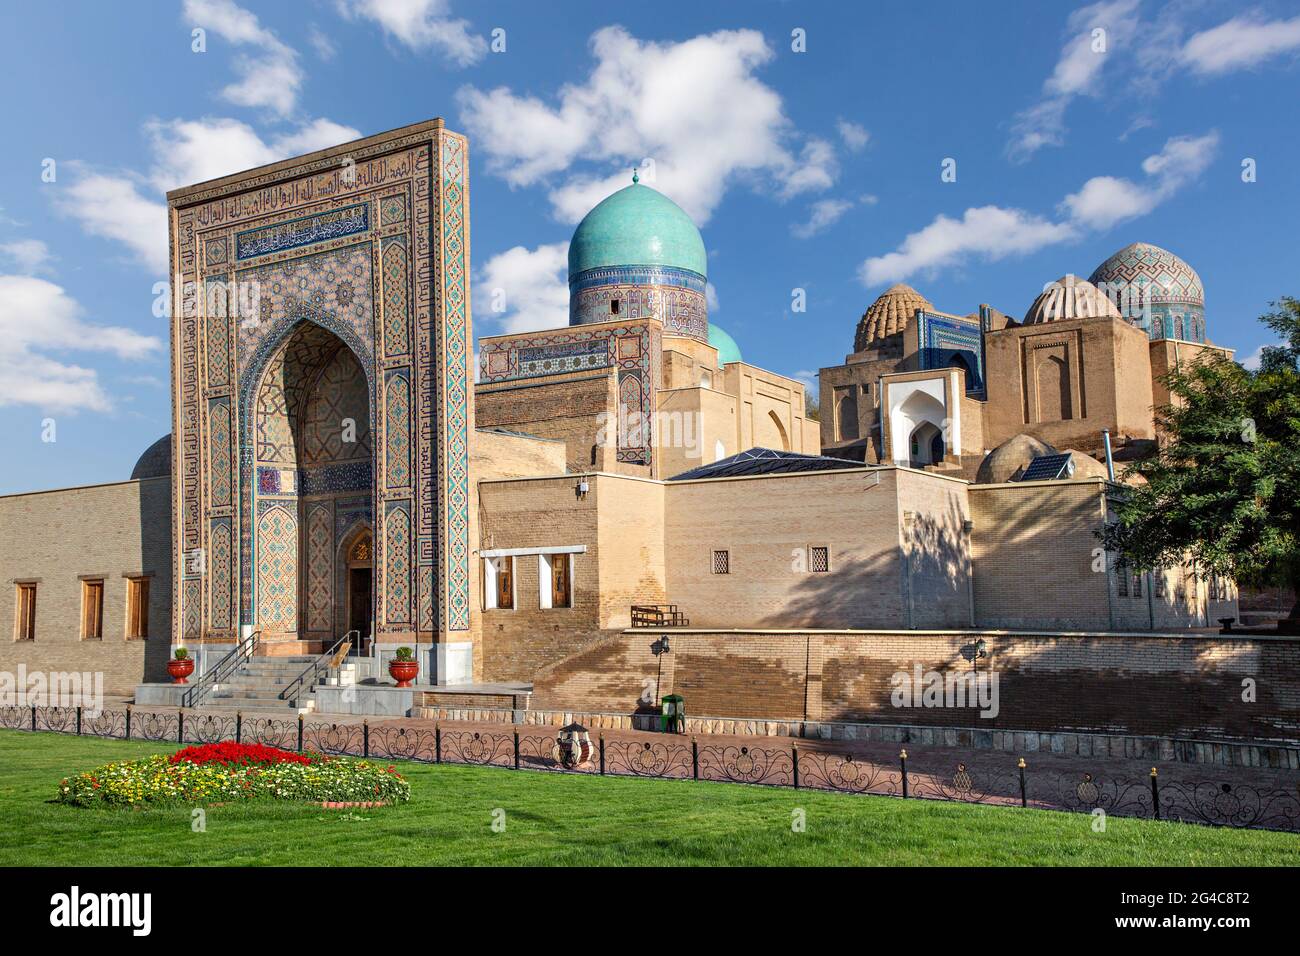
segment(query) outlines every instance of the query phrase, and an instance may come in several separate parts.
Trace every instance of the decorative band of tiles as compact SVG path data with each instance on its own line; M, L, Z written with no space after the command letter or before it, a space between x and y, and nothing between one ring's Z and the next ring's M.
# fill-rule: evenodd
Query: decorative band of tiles
M250 230L236 234L236 260L241 261L331 240L359 234L370 230L369 205L363 203Z

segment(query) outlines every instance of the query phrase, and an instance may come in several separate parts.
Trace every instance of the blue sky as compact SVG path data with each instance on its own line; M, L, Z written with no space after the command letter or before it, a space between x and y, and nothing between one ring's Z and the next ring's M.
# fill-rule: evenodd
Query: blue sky
M892 281L908 281L944 311L968 314L984 301L1018 318L1045 284L1068 272L1087 276L1109 253L1139 238L1172 249L1199 270L1206 287L1209 337L1247 358L1268 340L1256 317L1280 294L1300 295L1295 218L1300 206L1300 11L1294 3L1153 2L848 4L836 3L469 3L464 0L327 0L290 4L183 0L110 4L78 2L8 5L0 33L5 141L0 163L0 493L123 479L144 447L170 429L166 317L155 316L156 283L166 282L163 190L438 115L470 136L477 335L565 322L564 247L581 212L628 179L631 164L653 160L653 183L695 215L709 249L714 319L736 337L749 362L803 378L844 360L860 313ZM491 312L487 291L505 289L506 313ZM791 311L793 289L806 290L807 311ZM205 30L206 51L193 52L193 28ZM940 176L946 159L956 160L956 182ZM1243 181L1244 161L1253 160L1254 182Z

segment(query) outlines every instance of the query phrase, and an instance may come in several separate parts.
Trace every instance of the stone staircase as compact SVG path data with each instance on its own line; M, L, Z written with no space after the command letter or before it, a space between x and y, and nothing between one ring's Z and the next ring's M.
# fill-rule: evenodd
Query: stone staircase
M206 708L252 712L312 712L316 705L313 686L306 686L291 700L280 696L293 681L316 660L316 656L282 656L272 657L254 656L244 661L230 677L216 685L199 706ZM338 670L321 679L321 683L346 684L355 682L355 665L345 660Z

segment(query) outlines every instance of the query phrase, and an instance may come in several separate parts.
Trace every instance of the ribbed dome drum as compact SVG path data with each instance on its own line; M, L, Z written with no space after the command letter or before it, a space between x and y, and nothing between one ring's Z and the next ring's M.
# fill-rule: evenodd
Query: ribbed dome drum
M1105 317L1117 319L1123 318L1117 307L1094 285L1073 275L1066 275L1047 286L1034 301L1025 316L1024 325L1039 324L1062 320Z
M901 335L917 310L932 311L933 305L913 288L903 283L898 283L886 290L868 308L859 321L854 339L854 351L859 352L882 347L891 343L886 341Z

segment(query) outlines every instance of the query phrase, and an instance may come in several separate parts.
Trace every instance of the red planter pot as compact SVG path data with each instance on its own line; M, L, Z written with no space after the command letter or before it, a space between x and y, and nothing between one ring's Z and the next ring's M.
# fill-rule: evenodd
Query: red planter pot
M410 687L413 680L418 676L419 668L418 661L399 661L394 659L388 662L388 669L391 677L395 680L398 687Z
M193 673L195 666L193 659L186 658L184 659L172 659L167 662L167 670L172 677L174 684L188 684L187 677Z

